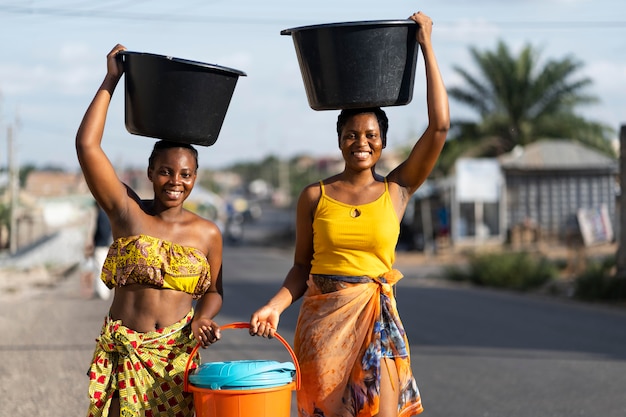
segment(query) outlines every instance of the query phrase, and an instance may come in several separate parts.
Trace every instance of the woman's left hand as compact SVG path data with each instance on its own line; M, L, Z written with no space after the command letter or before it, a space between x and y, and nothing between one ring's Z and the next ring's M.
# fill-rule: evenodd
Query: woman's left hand
M194 337L203 348L205 348L214 343L218 341L221 337L221 333L219 325L212 320L207 318L197 318L192 321L192 330Z
M416 34L416 38L418 43L422 44L428 40L430 40L432 29L433 23L431 18L420 11L415 13L408 18L417 23L419 27Z

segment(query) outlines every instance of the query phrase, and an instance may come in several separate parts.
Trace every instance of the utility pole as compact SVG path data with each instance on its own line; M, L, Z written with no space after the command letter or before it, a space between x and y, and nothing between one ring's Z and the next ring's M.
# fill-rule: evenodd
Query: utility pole
M618 214L619 230L618 249L616 263L617 268L616 275L618 277L626 277L626 216L625 212L626 208L626 125L622 125L620 131L620 144L619 167L619 178L620 186L619 207Z
M15 254L17 250L18 237L17 232L17 215L19 192L18 170L15 156L13 136L13 131L12 126L9 126L7 130L8 155L9 159L9 175L10 197L10 216L9 245L10 254Z
M281 158L278 158L278 179L279 189L283 192L286 199L285 205L291 204L291 191L289 167L289 162L285 161Z

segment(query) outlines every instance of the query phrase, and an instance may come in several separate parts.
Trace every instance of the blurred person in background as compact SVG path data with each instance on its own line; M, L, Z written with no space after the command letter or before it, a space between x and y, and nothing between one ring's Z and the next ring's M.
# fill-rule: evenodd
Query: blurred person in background
M111 227L110 223L106 214L96 202L94 205L96 213L94 223L86 242L85 257L83 268L83 274L81 286L81 293L86 298L92 298L96 296L101 299L106 300L110 297L111 291L100 277L103 265L108 253L109 247L113 242Z

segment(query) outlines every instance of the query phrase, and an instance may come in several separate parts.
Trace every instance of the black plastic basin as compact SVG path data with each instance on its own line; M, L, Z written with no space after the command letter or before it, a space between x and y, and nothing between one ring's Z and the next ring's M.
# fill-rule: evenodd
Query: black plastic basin
M125 78L125 128L132 134L185 143L209 146L216 142L232 97L238 77L247 75L241 71L216 65L159 55L137 52L123 51L119 53L124 64Z
M399 20L369 21L335 23L298 27L281 31L281 35L291 35L293 40L310 108L316 110L324 110L353 108L395 106L408 104L412 99L418 48L416 37L417 25L411 20Z

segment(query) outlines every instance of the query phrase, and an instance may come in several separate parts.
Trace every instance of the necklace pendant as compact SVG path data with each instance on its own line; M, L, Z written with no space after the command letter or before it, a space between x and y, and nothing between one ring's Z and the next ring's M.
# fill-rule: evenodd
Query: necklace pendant
M352 208L350 212L350 216L353 218L356 218L360 216L361 214L361 210L357 208Z

